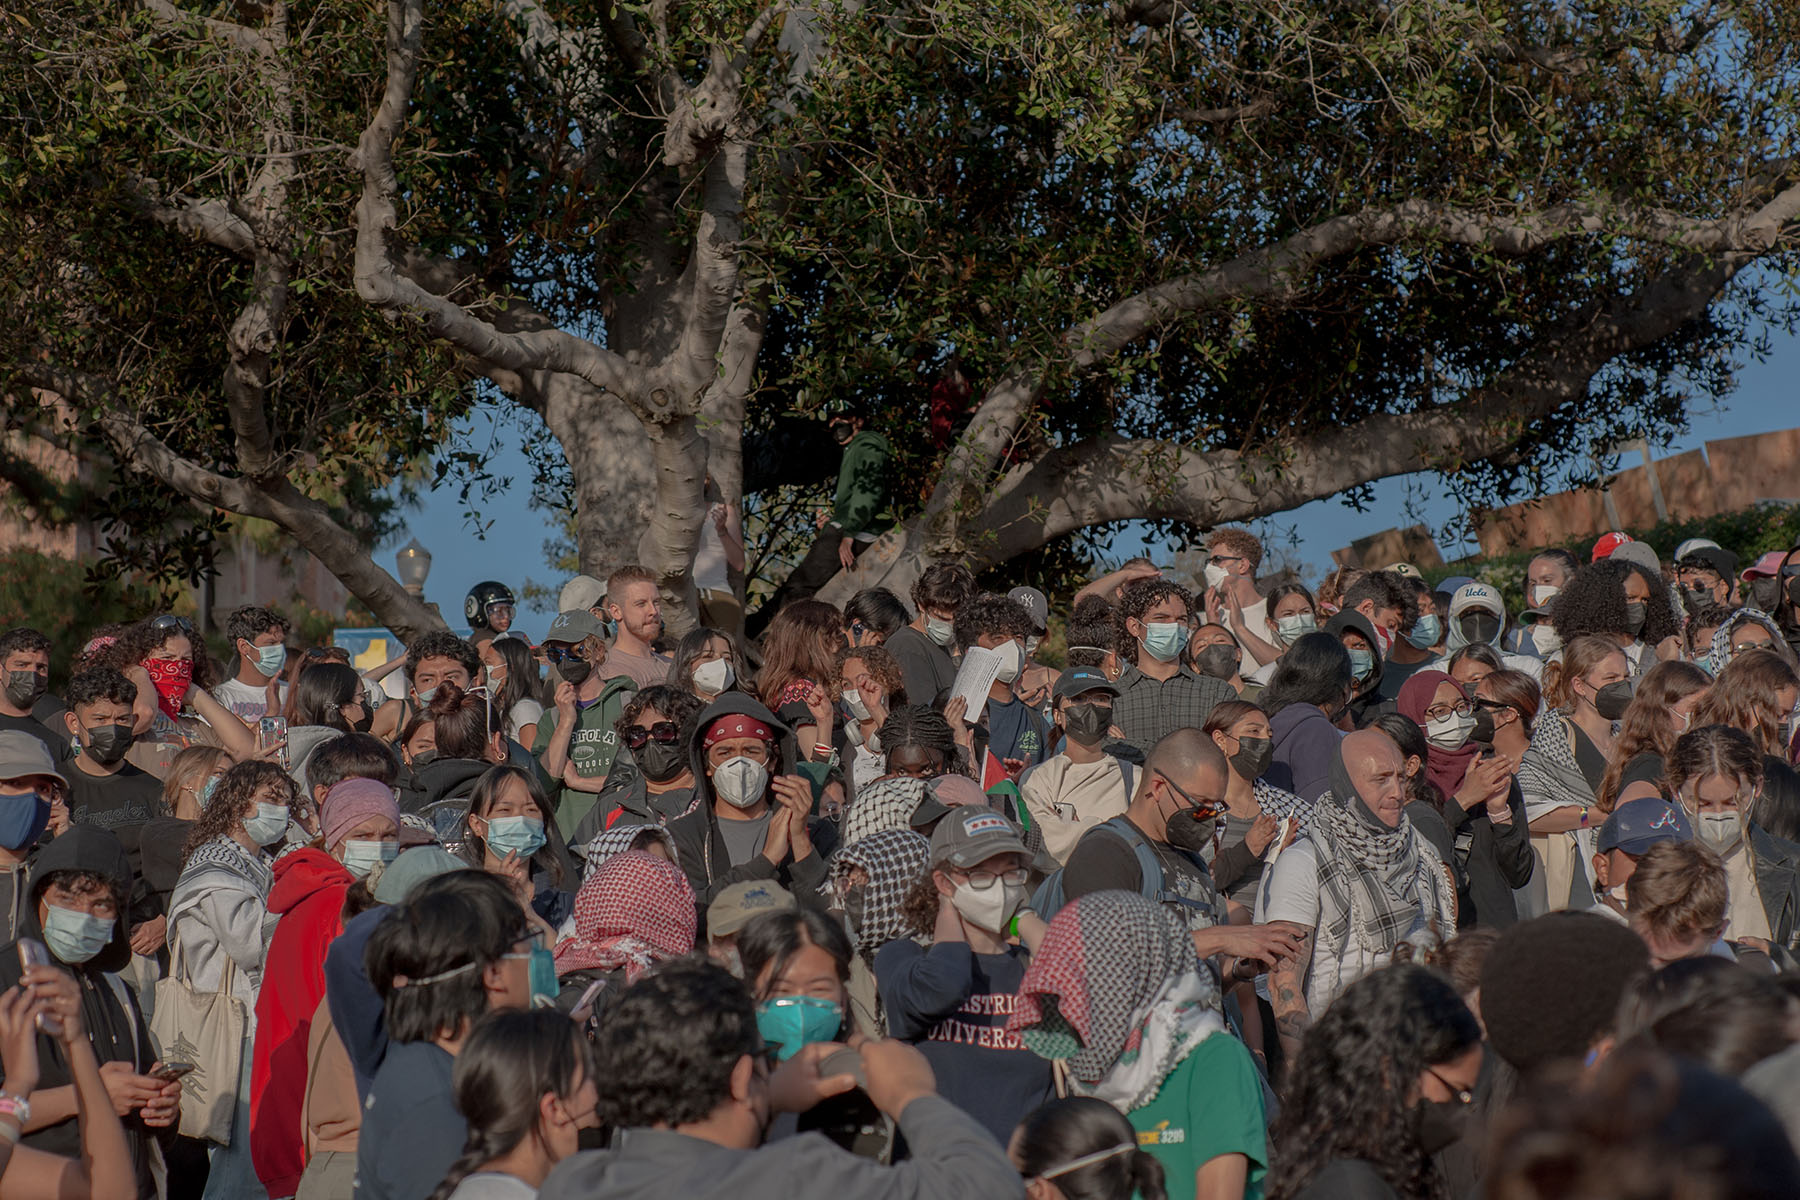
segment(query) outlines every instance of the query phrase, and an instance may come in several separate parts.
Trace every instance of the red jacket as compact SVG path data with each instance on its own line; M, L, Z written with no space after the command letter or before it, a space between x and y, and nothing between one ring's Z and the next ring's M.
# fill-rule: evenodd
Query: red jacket
M276 862L267 908L281 916L269 945L257 1004L250 1096L250 1142L254 1168L272 1198L294 1197L305 1165L302 1116L311 1020L324 994L323 964L329 943L342 931L341 915L346 893L355 879L341 864L321 850L309 848L287 854Z

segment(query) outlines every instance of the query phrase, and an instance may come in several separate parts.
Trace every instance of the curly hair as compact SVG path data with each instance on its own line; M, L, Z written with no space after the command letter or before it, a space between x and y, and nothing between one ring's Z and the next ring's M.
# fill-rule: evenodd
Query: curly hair
M1443 1183L1415 1137L1414 1083L1427 1068L1449 1062L1481 1044L1482 1028L1451 984L1425 967L1400 963L1377 971L1352 984L1326 1009L1306 1035L1294 1063L1284 1106L1271 1131L1275 1151L1264 1194L1270 1200L1294 1200L1331 1160L1348 1158L1367 1161L1403 1200L1423 1200L1443 1194Z
M236 764L224 773L211 799L192 828L183 850L184 861L199 847L229 832L250 815L262 796L272 788L277 801L286 804L292 817L303 816L305 806L300 788L279 764L253 760Z
M902 927L912 935L930 937L934 931L940 906L940 900L932 870L927 870L913 882L901 901L898 911Z
M1342 600L1346 592L1368 572L1364 568L1341 566L1328 573L1321 582L1316 597L1316 602L1319 607L1334 613L1342 607Z
M1733 617L1733 610L1717 603L1709 602L1690 612L1684 634L1684 644L1690 654L1709 653L1712 634ZM1705 636L1696 641L1696 636L1704 631Z
M947 563L936 563L926 569L911 589L911 598L916 611L922 613L928 609L955 612L976 592L976 584L973 574L961 564Z
M169 623L159 626L154 623L157 618L148 618L127 626L119 631L114 642L91 653L84 667L110 667L122 671L140 666L158 649L178 637L188 640L193 683L197 686L210 690L219 680L215 663L191 628L182 624Z
M225 633L234 645L239 640L254 642L255 638L271 630L279 630L285 638L291 628L288 622L276 611L253 605L246 605L233 610L227 620Z
M706 706L695 694L684 688L670 684L648 686L632 694L613 726L615 732L622 738L647 710L653 710L662 714L682 731L682 744L686 744L690 738L693 721Z
M1253 576L1260 567L1263 555L1263 546L1259 538L1249 530L1239 527L1221 527L1210 532L1204 540L1210 555L1216 556L1222 551L1228 556L1243 557L1249 564L1249 574Z
M1670 720L1672 706L1685 698L1710 687L1713 680L1700 667L1688 662L1674 660L1660 662L1644 675L1624 715L1596 796L1596 807L1602 813L1610 813L1617 803L1623 771L1628 763L1640 753L1651 752L1666 761L1678 735Z
M1066 632L1068 666L1101 667L1108 652L1112 652L1119 638L1115 611L1111 603L1102 596L1088 596L1078 602L1070 616Z
M1755 649L1739 654L1719 672L1710 691L1693 714L1693 725L1727 725L1744 732L1755 742L1761 753L1785 757L1786 747L1781 736L1782 724L1789 713L1778 704L1778 693L1785 688L1800 688L1800 674L1774 651Z
M1126 588L1119 601L1115 622L1116 652L1124 663L1135 663L1138 649L1137 639L1127 630L1127 622L1134 619L1142 622L1144 615L1164 600L1172 597L1180 600L1189 618L1195 613L1194 597L1185 587L1160 577L1139 580Z
M1366 601L1372 603L1375 612L1393 608L1400 613L1399 632L1411 631L1420 614L1419 599L1407 578L1393 571L1381 570L1366 573L1343 591L1341 607L1345 610L1353 610ZM1367 615L1373 620L1373 613Z
M835 660L836 670L833 680L837 690L844 690L850 686L843 676L843 665L852 658L862 661L866 670L881 685L890 708L907 704L903 672L898 661L892 653L877 644L857 647L844 647L837 652Z
M1646 618L1639 635L1642 641L1653 646L1680 632L1680 624L1670 601L1667 585L1655 574L1638 564L1610 557L1581 569L1550 602L1550 615L1553 626L1566 644L1586 635L1600 635L1614 638L1627 633L1626 604L1624 585L1628 576L1635 573L1648 587Z
M425 634L408 646L404 662L404 674L409 683L413 680L420 665L427 658L439 657L450 659L458 663L465 669L471 682L479 678L482 667L478 652L472 643L447 631L440 630Z
M999 593L982 593L958 608L954 623L954 634L957 645L965 650L976 645L981 636L995 634L1009 638L1028 639L1035 631L1034 622L1025 607L1017 601Z

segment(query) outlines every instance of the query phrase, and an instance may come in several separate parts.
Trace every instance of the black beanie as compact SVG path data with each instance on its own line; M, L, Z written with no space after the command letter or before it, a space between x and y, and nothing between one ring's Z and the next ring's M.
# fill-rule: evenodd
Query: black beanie
M1580 1058L1613 1027L1622 994L1648 967L1648 950L1640 938L1625 925L1592 913L1558 912L1516 925L1501 935L1486 958L1480 977L1480 1006L1490 1045L1500 1057L1524 1075L1553 1060Z

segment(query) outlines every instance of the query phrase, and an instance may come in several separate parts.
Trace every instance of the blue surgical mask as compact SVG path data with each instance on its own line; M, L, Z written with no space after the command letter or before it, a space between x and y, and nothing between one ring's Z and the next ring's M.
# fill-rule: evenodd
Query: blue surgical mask
M415 696L418 703L421 707L429 706L436 694L438 690L439 685L435 685L422 691L415 690Z
M44 924L44 940L49 948L62 963L73 965L85 963L99 954L113 939L115 919L94 917L90 914L49 904Z
M198 793L198 800L203 810L210 804L222 777L217 774L209 777Z
M837 1002L809 996L781 996L764 1001L756 1010L758 1028L765 1042L777 1050L778 1058L783 1061L791 1058L808 1044L830 1041L838 1037L843 1023L843 1010Z
M1435 612L1418 617L1411 631L1406 636L1406 641L1416 649L1426 650L1436 645L1442 635L1441 620Z
M391 863L399 854L398 842L367 839L350 839L343 844L342 865L357 879L366 879L376 865Z
M527 954L508 954L503 957L510 959L524 958L528 960L529 989L531 993L530 1006L536 1008L549 1007L553 1005L560 990L553 952L535 943Z
M487 824L486 844L496 857L504 858L510 853L521 859L528 858L544 845L546 840L544 822L538 818L522 816L504 816L490 819Z
M0 845L9 850L17 851L33 844L46 828L51 808L50 800L36 791L16 795L0 796Z
M1349 648L1348 652L1352 664L1353 676L1359 683L1368 680L1373 674L1375 662L1374 654L1371 650L1356 648Z
M1317 622L1312 613L1300 613L1277 618L1275 623L1278 637L1285 644L1290 645L1306 634L1317 630Z
M1182 624L1174 622L1146 623L1146 634L1141 643L1146 651L1158 661L1166 663L1176 661L1186 641L1186 632Z
M257 846L266 846L282 838L287 831L290 820L289 810L286 805L258 802L256 814L243 822L246 834Z
M285 664L287 651L285 645L278 644L269 646L251 647L255 652L257 671L266 678L273 678L279 674Z
M954 636L954 628L952 622L927 615L926 634L931 641L942 648L950 645Z

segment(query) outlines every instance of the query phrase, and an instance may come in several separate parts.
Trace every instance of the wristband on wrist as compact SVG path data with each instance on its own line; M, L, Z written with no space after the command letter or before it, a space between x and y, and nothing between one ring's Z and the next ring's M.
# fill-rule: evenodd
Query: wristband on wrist
M25 1097L11 1092L0 1092L0 1118L12 1117L18 1124L21 1131L29 1121L31 1110L29 1100ZM0 1131L4 1131L6 1126L0 1123Z

